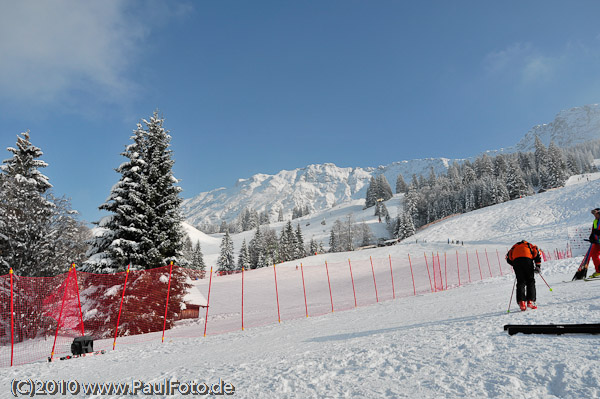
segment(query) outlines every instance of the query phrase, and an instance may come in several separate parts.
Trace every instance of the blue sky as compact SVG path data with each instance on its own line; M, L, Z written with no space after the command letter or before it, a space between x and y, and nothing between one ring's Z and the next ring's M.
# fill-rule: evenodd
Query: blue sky
M88 1L52 1L7 2L0 13L0 140L1 160L11 156L4 148L14 146L18 133L30 129L32 142L44 150L45 170L58 195L67 195L86 221L95 221L102 215L97 209L120 177L114 170L124 159L120 155L138 121L159 109L172 136L176 174L185 199L217 187L234 185L236 179L329 161L340 166L376 166L407 159L434 157L460 158L515 144L533 125L551 122L560 109L600 102L600 3L596 1L517 1L495 2L471 1L189 1Z

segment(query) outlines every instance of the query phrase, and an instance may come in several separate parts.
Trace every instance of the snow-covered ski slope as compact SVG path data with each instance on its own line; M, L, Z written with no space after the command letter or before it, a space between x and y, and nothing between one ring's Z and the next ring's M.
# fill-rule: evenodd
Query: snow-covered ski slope
M202 336L203 320L182 325L167 333L164 343L158 333L155 340L138 344L117 343L117 349L101 356L51 363L38 363L0 370L0 390L5 390L1 397L9 397L13 379L52 380L76 380L80 382L130 382L158 383L166 379L215 383L222 379L236 387L234 397L247 398L274 397L279 398L382 398L498 397L503 398L591 398L600 396L600 362L595 349L600 343L600 336L572 335L559 336L509 335L503 330L503 324L554 323L600 323L600 282L569 282L581 258L545 262L542 273L552 291L537 277L539 309L520 312L512 300L511 312L507 313L514 277L507 274L446 291L406 297L317 317L304 317L219 335ZM590 209L600 206L600 182L595 174L589 181L573 181L564 188L457 216L431 226L417 234L418 244L411 240L394 246L350 253L321 255L301 260L305 264L317 264L322 261L339 262L354 259L401 257L407 253L504 248L523 238L549 249L566 246L566 227L592 224ZM464 246L448 245L447 239L464 240ZM186 331L198 338L173 338ZM99 398L127 396L120 394L95 395Z

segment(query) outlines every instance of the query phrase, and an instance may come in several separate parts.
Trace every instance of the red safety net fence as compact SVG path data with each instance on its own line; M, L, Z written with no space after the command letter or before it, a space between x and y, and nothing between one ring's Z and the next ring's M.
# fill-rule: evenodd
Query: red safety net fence
M490 252L476 252L433 253L416 256L407 255L404 259L392 257L376 259L352 260L314 265L294 264L290 262L272 267L244 271L224 276L209 273L213 277L197 281L196 286L206 297L209 305L197 321L188 323L192 328L173 329L165 334L169 337L196 337L200 335L214 335L298 318L318 316L333 312L347 310L396 298L441 291L513 272L498 251Z
M370 305L396 298L441 291L513 272L500 253L484 252L425 253L419 256L393 257L307 265L288 263L266 268L247 270L228 275L220 275L182 268L172 264L161 268L106 274L78 272L73 266L68 273L48 278L20 277L11 273L0 277L0 367L17 365L59 357L70 353L73 338L87 334L94 339L94 350L114 349L118 346L150 341L220 334L299 318L316 316Z

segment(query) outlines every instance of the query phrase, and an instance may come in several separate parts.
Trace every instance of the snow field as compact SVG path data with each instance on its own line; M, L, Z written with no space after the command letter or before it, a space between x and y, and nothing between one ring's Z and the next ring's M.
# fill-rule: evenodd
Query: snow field
M447 291L407 297L317 317L301 318L271 325L202 338L167 338L163 344L159 340L142 345L123 345L103 356L48 364L38 363L2 370L2 384L7 392L12 378L57 379L122 382L138 379L148 382L167 378L215 383L220 377L236 387L235 396L244 398L269 397L293 398L300 397L511 397L538 398L597 397L600 393L599 361L593 349L600 337L581 335L551 336L518 334L510 337L502 328L504 324L599 322L600 307L597 303L600 282L562 283L571 278L580 258L545 263L545 278L553 288L552 292L537 278L539 310L519 312L513 301L511 314L506 312L514 279L512 275L497 277Z

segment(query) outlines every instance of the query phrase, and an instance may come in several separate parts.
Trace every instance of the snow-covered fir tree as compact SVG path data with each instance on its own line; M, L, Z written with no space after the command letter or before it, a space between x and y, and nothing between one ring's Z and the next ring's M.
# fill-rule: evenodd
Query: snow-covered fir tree
M248 247L250 259L250 268L254 269L258 267L264 263L265 249L263 239L263 235L260 226L258 226L253 237L250 241Z
M535 136L534 146L535 148L534 154L535 158L535 166L538 171L542 166L546 166L548 163L547 156L548 158L548 152L545 146L542 142L539 136Z
M181 188L175 185L179 182L174 176L172 170L174 163L170 146L171 135L163 127L164 119L159 117L156 111L149 121L145 121L147 134L148 144L145 148L144 158L147 166L147 172L144 177L146 188L143 192L147 195L145 200L147 223L148 232L143 238L140 249L146 252L147 268L153 268L168 264L172 261L183 266L181 257L184 233L181 227L182 218L180 208L182 201L180 197Z
M6 149L14 155L10 159L4 160L0 168L0 243L0 262L3 267L3 275L11 266L17 274L27 276L37 276L46 274L48 270L41 270L46 260L51 254L51 248L48 239L54 204L47 199L46 193L52 187L47 177L38 170L47 166L45 162L39 159L43 154L40 148L33 145L30 140L29 132L25 132L17 139L16 148L10 147Z
M358 232L360 239L361 246L367 246L372 244L374 239L373 234L371 230L365 222L363 221L359 226Z
M505 176L508 171L508 163L505 156L501 154L500 154L495 157L494 162L494 176L501 179L505 177Z
M238 261L238 269L244 268L245 270L250 269L251 264L250 261L250 255L247 244L245 239L244 239L239 252Z
M408 186L405 181L402 175L403 174L399 174L396 181L396 194L405 193L408 191Z
M259 224L262 225L268 225L270 222L269 212L268 212L265 210L259 214Z
M275 231L275 230L266 227L263 231L263 246L264 252L262 258L262 262L258 262L258 267L268 267L281 260L279 245L279 240Z
M393 192L389 183L386 178L383 174L382 174L377 177L378 185L377 183L378 189L378 196L385 201L393 197Z
M38 170L48 165L39 159L43 154L40 148L33 146L29 139L29 132L25 132L18 138L16 148L10 147L6 149L13 154L12 158L3 161L0 177L0 262L2 266L2 274L6 274L11 266L17 274L26 276L43 275L44 272L39 270L47 257L52 253L47 237L51 231L49 227L54 205L47 199L45 194L51 187L48 178Z
M550 142L548 149L547 167L549 180L549 188L553 188L562 187L567 179L567 165L562 152L560 148L555 145L554 142Z
M332 228L330 232L329 245L329 252L340 252L341 250L339 246L338 240L338 236L334 230L334 228Z
M377 183L375 179L375 177L371 176L370 180L369 185L367 188L365 202L365 209L374 206L377 202L378 197L377 196Z
M366 195L365 204L365 208L368 208L372 206L376 205L377 201L380 200L386 201L394 196L390 185L386 178L382 173L376 177L371 177L369 186L368 186Z
M86 224L77 219L78 213L72 209L70 199L63 197L57 198L50 194L49 197L54 205L53 213L50 224L50 229L51 233L48 237L50 241L51 256L46 260L45 264L50 265L52 270L48 270L44 275L54 275L62 273L66 271L67 266L74 263L78 266L84 262L86 258L86 252L88 248L88 242L92 236L91 231Z
M224 271L227 272L236 270L234 255L234 251L233 242L228 232L226 232L221 242L220 247L220 254L217 261L217 265L220 271Z
M279 261L288 261L296 259L297 247L297 239L296 234L293 229L291 221L288 221L282 229L279 242Z
M131 138L132 142L121 155L129 159L123 163L115 170L122 175L120 180L114 185L106 202L98 208L111 214L101 219L97 224L96 236L92 239L90 251L88 252L89 258L84 265L84 270L97 273L108 273L125 270L130 261L134 270L138 267L143 268L142 264L144 260L139 248L145 229L145 207L143 203L144 197L144 170L147 166L143 156L146 143L146 135L140 123Z
M319 253L319 243L313 238L312 237L309 243L309 249L310 255L315 255Z
M507 187L510 199L514 199L519 198L528 194L529 189L522 175L522 173L516 160L515 161L509 162L506 175L506 187Z
M304 238L299 224L297 224L295 235L296 237L296 250L294 255L294 259L298 259L302 258L306 256L306 250L304 246Z
M393 233L394 238L403 239L411 236L415 234L415 228L413 223L412 218L409 213L405 211L405 212L399 214L396 219L394 234Z
M411 215L405 212L404 217L404 227L403 234L404 238L409 237L415 234L416 233L416 229Z
M568 171L568 174L573 175L579 174L582 173L581 170L580 164L577 160L576 156L572 153L568 153L567 156L566 163Z
M0 268L4 272L8 272L8 268L12 267L16 274L24 276L51 276L66 272L72 263L79 264L84 258L90 233L86 225L77 219L77 212L72 210L70 200L65 197L56 197L52 194L49 179L38 170L48 165L38 158L43 155L42 150L31 143L28 131L18 136L16 148L8 147L13 156L9 159L5 160L0 168Z
M122 155L128 159L115 170L122 175L119 182L114 186L106 202L99 208L112 213L98 222L99 229L96 236L91 242L92 248L88 253L89 258L85 264L85 270L102 273L124 270L130 262L133 269L150 269L168 264L172 261L181 266L186 266L182 251L184 234L181 229L180 200L179 194L182 189L175 184L179 181L173 176L172 169L173 165L172 152L169 148L171 137L163 127L164 120L155 112L149 121L145 120L138 124L131 139L133 143L127 146Z
M245 208L240 214L238 220L239 227L239 231L246 231L255 229L257 226L261 225L259 215L257 211L251 208Z
M394 229L392 234L394 238L396 238L400 239L404 238L403 234L404 230L404 214L398 214L397 216L394 225Z
M354 222L353 215L349 214L345 222L338 220L335 221L330 232L330 239L329 243L331 252L353 251L356 245L354 241L358 237L360 237L360 229Z
M418 212L417 204L419 200L419 194L415 186L411 185L407 194L405 198L405 207L404 205L405 210L413 219L417 216Z
M203 273L202 276L206 270L206 266L203 258L203 254L201 249L201 245L198 240L192 251L192 255L188 266L190 269L197 270Z
M494 175L494 171L493 162L487 154L483 154L482 157L476 159L474 163L474 168L478 178L482 178L491 177Z

